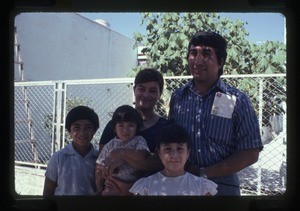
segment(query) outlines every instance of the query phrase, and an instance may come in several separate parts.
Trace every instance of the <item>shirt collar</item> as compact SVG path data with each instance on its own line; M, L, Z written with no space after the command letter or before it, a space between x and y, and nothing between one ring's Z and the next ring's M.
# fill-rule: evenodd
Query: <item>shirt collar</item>
M65 148L64 154L65 153L71 155L80 155L75 149L73 146L72 142L68 144ZM93 144L89 151L86 155L85 157L90 156L95 156L93 157L97 156L96 157L98 156L98 152L93 146Z
M214 86L209 90L207 94L214 92L220 91L224 93L228 92L227 91L227 87L224 81L220 78L219 78ZM182 91L184 91L188 89L193 90L194 90L194 86L193 79L191 79L184 87L183 85Z
M64 153L69 154L70 155L75 154L76 151L75 150L72 144L72 142L68 144L65 148Z

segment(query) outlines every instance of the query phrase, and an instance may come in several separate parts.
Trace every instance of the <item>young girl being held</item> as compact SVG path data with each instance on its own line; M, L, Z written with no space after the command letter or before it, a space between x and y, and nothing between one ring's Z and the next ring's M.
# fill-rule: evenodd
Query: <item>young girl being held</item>
M127 149L132 149L137 150L143 153L146 158L150 153L145 139L141 136L135 135L141 128L143 123L142 119L140 115L136 109L129 105L122 105L116 109L113 115L112 120L112 125L114 129L115 133L115 137L108 142L102 149L96 162L96 174L95 172L97 190L96 194L101 194L104 189L105 180L108 176L112 176L122 181L127 183L131 183L135 181L140 178L142 172L138 170L128 163L123 160L117 151L121 149L125 153Z

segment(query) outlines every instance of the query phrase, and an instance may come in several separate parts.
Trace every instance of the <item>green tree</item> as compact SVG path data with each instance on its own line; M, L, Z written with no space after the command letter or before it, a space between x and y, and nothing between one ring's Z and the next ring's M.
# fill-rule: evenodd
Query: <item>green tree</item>
M148 60L147 62L148 66L159 68L161 72L168 76L189 75L186 57L188 43L191 36L200 30L212 30L218 32L225 37L228 42L228 56L224 68L224 74L231 74L286 73L286 48L285 44L281 42L267 41L260 44L256 44L246 39L249 34L244 27L246 23L240 20L233 21L228 18L222 18L216 13L141 13L142 17L141 25L146 23L146 35L141 35L138 31L133 35L136 42L135 47L144 46L143 52L147 55ZM128 74L133 77L136 72L142 68L138 67Z

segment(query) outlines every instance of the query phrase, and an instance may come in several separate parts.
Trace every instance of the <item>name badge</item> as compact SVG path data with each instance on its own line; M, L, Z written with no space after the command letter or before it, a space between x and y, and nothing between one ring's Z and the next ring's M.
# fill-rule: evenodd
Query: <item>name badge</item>
M219 92L218 91L215 95L215 96L211 112L212 115L214 115L222 117L231 119L232 117L232 113L233 113L236 101L236 96L232 95L232 96Z

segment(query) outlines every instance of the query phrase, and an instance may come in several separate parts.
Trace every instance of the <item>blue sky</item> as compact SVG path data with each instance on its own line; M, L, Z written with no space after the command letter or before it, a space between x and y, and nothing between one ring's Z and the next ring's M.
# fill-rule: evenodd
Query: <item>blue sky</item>
M245 27L249 34L248 39L254 42L258 42L267 40L274 41L279 41L284 42L285 30L285 18L282 14L278 13L218 13L223 17L228 17L233 20L239 19L243 21L248 23ZM101 19L108 21L111 29L116 31L128 37L132 38L134 32L138 31L144 35L146 31L144 26L140 26L141 21L141 17L140 13L127 13L79 13L83 16L92 20Z

